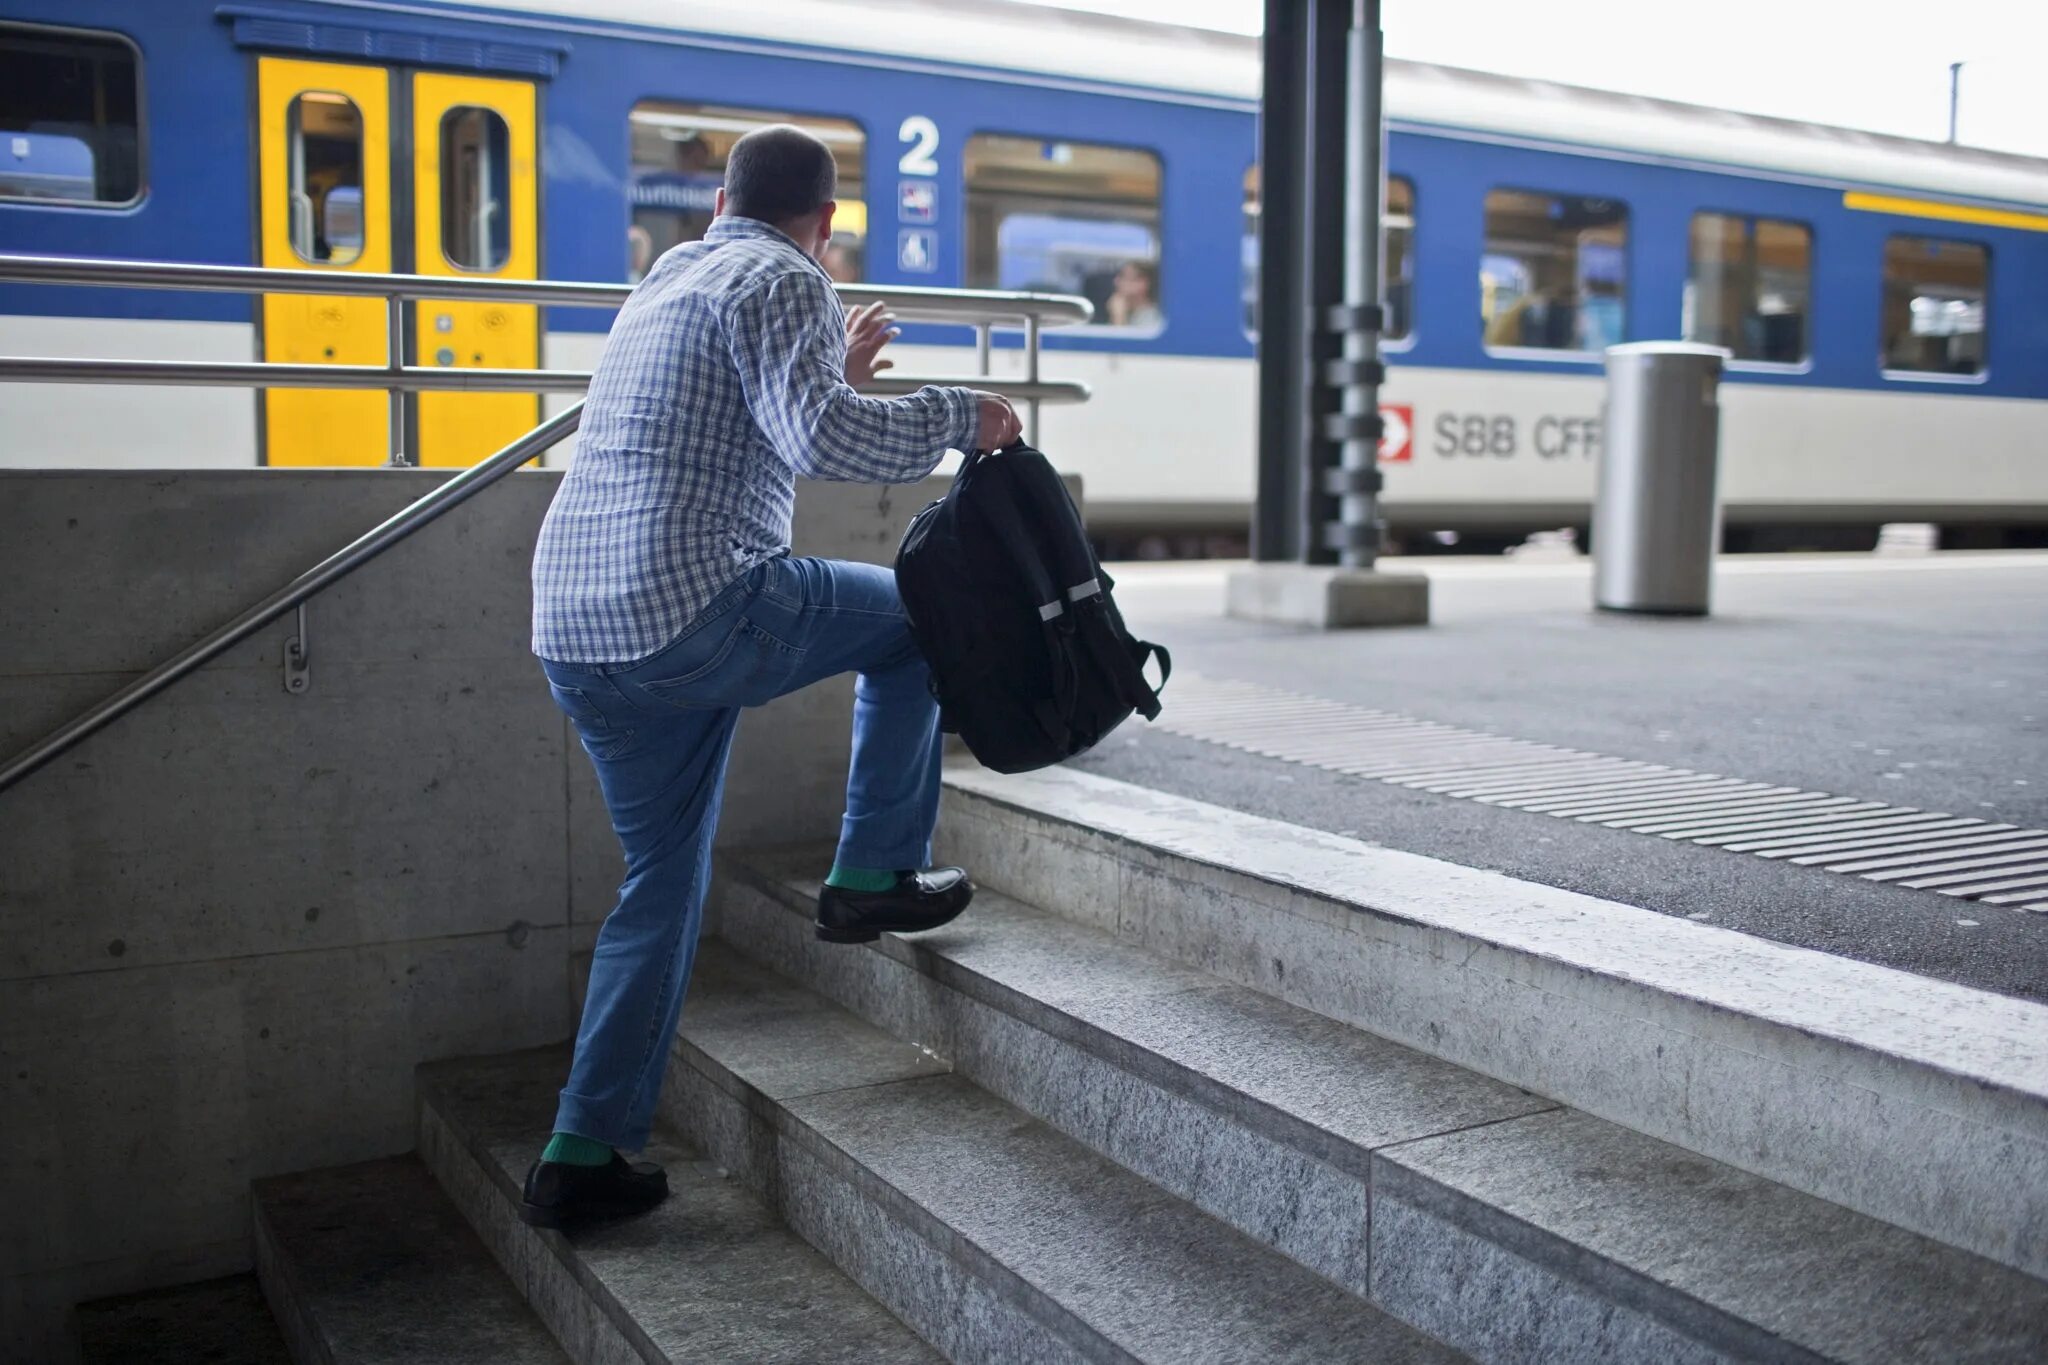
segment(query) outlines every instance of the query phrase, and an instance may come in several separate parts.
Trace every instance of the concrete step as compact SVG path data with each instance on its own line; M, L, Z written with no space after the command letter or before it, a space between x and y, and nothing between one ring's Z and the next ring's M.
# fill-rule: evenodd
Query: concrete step
M154 1291L79 1303L80 1357L86 1365L290 1365L292 1357L254 1274L245 1274Z
M262 1180L254 1184L254 1234L258 1279L299 1365L402 1365L429 1360L454 1365L567 1365L568 1356L532 1312L416 1158L404 1156Z
M814 1365L925 1365L938 1359L928 1346L788 1229L758 1200L670 1133L659 1130L643 1156L665 1165L672 1197L648 1215L569 1233L531 1229L516 1214L524 1176L545 1133L568 1062L567 1049L551 1048L499 1057L430 1064L419 1069L419 1147L423 1159L539 1315L581 1365L729 1361Z
M2048 1008L1361 842L1065 769L1011 777L960 767L949 772L939 852L974 869L979 881L1134 945L1764 1178L2040 1277L2048 1275Z
M664 1113L744 1181L767 1194L794 1226L955 1361L1451 1361L1465 1358L954 1074L917 1046L883 1033L809 991L712 943L702 951L664 1093Z
M722 859L716 894L722 935L747 955L949 1061L961 1075L1352 1291L1483 1360L1726 1360L1947 1361L2048 1359L2048 1287L2032 1277L1595 1118L1134 947L1100 931L985 890L961 921L933 933L852 948L819 943L810 930L820 856L796 852L739 854Z

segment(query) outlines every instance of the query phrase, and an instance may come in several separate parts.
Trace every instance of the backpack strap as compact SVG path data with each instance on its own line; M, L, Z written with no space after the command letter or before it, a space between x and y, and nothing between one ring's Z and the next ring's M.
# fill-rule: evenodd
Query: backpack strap
M1102 607L1107 583L1092 553L1078 513L1062 484L1026 474L1015 464L1003 469L1006 487L1029 508L1019 509L1011 499L990 499L990 504L1001 503L1004 517L1019 521L1025 509L1045 527L1071 526L1073 535L1054 534L1047 537L1062 553L1062 562L1054 568L1066 590L1061 594L1048 594L1044 587L1034 588L1049 605L1056 602L1062 612L1082 613ZM1077 634L1101 671L1117 689L1118 699L1151 722L1162 710L1160 694L1171 672L1171 655L1163 646L1135 640L1136 651L1129 662L1103 657L1109 631L1079 630ZM991 458L997 461L1014 454L1027 453L1043 458L1041 451L1019 441ZM1144 676L1144 665L1156 657L1162 674L1159 688L1153 688ZM1044 572L1034 553L1030 558L1032 568Z
M1144 700L1135 703L1135 708L1147 721L1156 720L1162 708L1161 694L1170 677L1172 664L1170 651L1164 645L1143 641L1135 641L1139 648L1135 657L1137 665L1137 676L1141 689L1147 694ZM1160 685L1155 689L1144 679L1144 667L1147 662L1156 659L1160 670Z
M1073 629L1066 601L1054 584L1030 539L1026 523L1011 497L1000 494L977 501L976 505L1028 586L1046 638L1053 672L1054 698L1039 708L1037 719L1049 738L1064 749L1069 744L1079 688L1078 669L1072 656Z
M1171 654L1165 647L1154 643L1132 639L1128 657L1121 660L1106 656L1110 642L1117 638L1108 630L1080 630L1079 635L1103 674L1116 690L1118 701L1150 721L1157 719L1162 709L1161 694L1171 673ZM1144 673L1145 664L1156 658L1160 666L1161 680L1158 688L1151 686Z

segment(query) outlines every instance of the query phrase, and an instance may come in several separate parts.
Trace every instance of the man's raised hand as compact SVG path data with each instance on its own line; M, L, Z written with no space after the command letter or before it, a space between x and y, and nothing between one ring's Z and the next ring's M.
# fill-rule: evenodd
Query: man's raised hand
M847 356L845 366L846 383L856 388L864 387L880 372L893 367L893 361L878 358L878 354L887 343L900 335L900 330L894 326L895 316L887 312L884 302L876 301L854 311L847 318Z

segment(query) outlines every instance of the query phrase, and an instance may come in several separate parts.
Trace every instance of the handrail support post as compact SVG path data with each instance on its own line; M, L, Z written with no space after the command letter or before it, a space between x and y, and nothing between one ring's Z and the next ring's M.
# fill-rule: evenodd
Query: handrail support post
M296 633L286 639L284 647L284 688L287 693L296 696L305 694L310 689L310 637L308 621L308 603L300 602L296 608Z
M1034 314L1025 317L1026 378L1028 383L1037 384L1040 376L1040 319ZM1027 399L1028 415L1027 440L1034 446L1038 445L1041 403L1037 397Z
M386 466L396 468L410 467L413 463L406 449L407 391L395 386L388 391L389 423L389 458ZM387 323L387 368L394 377L402 373L405 361L405 301L402 295L394 293L386 295Z

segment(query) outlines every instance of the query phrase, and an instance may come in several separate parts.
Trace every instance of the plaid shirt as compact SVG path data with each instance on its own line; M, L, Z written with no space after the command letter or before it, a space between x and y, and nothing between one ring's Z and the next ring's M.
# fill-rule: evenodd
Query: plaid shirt
M577 452L541 527L533 567L533 650L548 661L620 664L645 658L672 643L721 590L765 560L789 552L795 476L873 483L907 483L927 475L949 449L971 447L979 424L976 400L969 389L930 387L894 401L860 397L845 381L845 316L828 275L787 236L763 222L728 215L715 219L703 239L667 251L626 301L613 326L589 390Z

